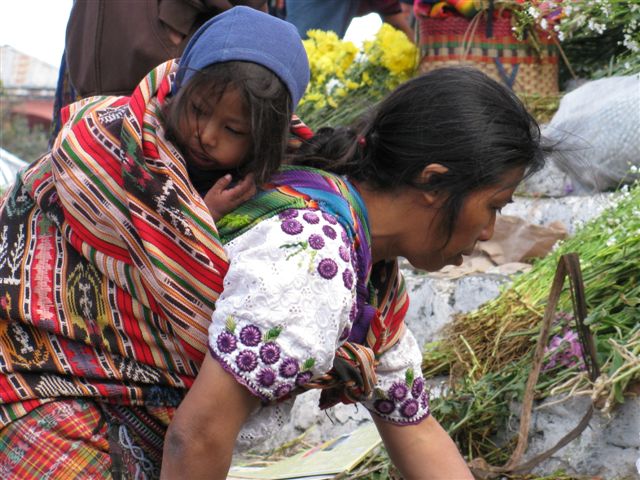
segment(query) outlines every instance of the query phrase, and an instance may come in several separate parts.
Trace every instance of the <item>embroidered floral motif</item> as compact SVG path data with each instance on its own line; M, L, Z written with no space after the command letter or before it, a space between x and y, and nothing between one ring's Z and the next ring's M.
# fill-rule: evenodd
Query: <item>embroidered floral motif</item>
M237 349L237 341L236 337L232 334L225 331L220 334L217 339L216 343L219 350L225 353L230 353Z
M351 290L354 280L353 274L351 270L345 270L342 275L344 284L347 289Z
M312 373L309 371L305 371L300 373L296 376L295 384L298 386L302 386L306 384L310 381L312 377Z
M349 249L345 246L341 245L339 248L339 253L340 257L343 261L348 262L350 261L350 254Z
M408 388L404 383L396 382L388 389L388 394L391 399L396 401L400 401L404 399L408 393Z
M259 344L261 339L261 335L260 330L256 327L252 325L244 326L241 331L239 336L240 340L244 345L249 346L255 346Z
M318 224L320 220L317 214L312 212L306 212L303 214L303 218L307 223L312 224Z
M331 259L328 258L321 260L319 264L317 269L319 273L323 278L328 279L332 279L337 273L338 268L336 262Z
M299 361L292 357L283 357L283 349L275 342L282 331L282 326L273 327L263 332L257 325L247 324L238 329L234 317L230 315L226 320L224 330L219 333L215 342L214 355L222 364L226 370L230 372L256 394L265 399L283 398L296 386L301 386L309 382L313 378L312 368L317 361L311 356L303 361ZM238 352L232 356L226 356L234 352Z
M376 387L376 396L379 398L372 404L375 411L384 416L391 416L395 411L396 419L392 418L390 419L404 423L416 423L429 414L428 403L428 396L425 386L424 379L421 377L415 378L415 373L411 367L405 371L405 381L395 381L386 391Z
M423 392L425 384L424 380L422 377L418 377L418 378L414 380L413 385L411 391L412 396L415 398L419 398L420 396Z
M275 397L277 398L281 398L285 396L290 393L293 388L292 385L286 384L280 384L282 385L278 386L275 392Z
M333 240L337 238L337 234L334 228L328 225L326 225L321 228L323 232L328 238Z
M325 244L325 242L322 236L315 234L311 234L308 241L310 247L316 250L319 250L323 248Z
M280 347L273 342L269 342L262 345L260 349L260 356L263 362L267 364L273 364L277 362L280 358Z
M261 386L265 387L269 387L273 385L276 379L276 373L272 369L267 367L268 368L264 368L258 373L257 378Z
M295 359L291 358L286 358L282 363L279 369L279 373L284 377L293 377L299 372L299 367L298 363Z
M299 212L295 209L288 209L283 211L279 214L279 218L284 220L285 219L292 219L297 217Z
M406 418L410 418L414 416L419 410L419 406L418 402L414 399L409 399L402 404L400 408L400 413Z
M395 405L392 401L384 399L376 400L374 404L374 408L379 412L383 414L388 415L392 413L395 409Z
M243 371L249 372L254 370L257 366L258 362L258 356L253 352L249 350L243 350L237 355L236 359L236 363L239 369Z
M324 212L322 212L322 215L325 220L329 223L333 225L337 224L337 220L331 215Z
M297 235L303 231L303 225L295 219L286 219L281 225L282 230L286 233L290 235Z

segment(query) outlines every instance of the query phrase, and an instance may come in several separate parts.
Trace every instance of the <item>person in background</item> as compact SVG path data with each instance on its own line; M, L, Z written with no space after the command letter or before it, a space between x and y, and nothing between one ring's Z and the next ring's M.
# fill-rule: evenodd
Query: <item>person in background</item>
M404 32L410 40L414 41L414 32L402 10L399 0L285 0L286 20L294 24L303 39L307 38L307 30L318 29L326 31L334 31L340 38L344 36L353 18L373 13L379 14L383 21Z
M95 95L130 95L144 76L159 64L180 56L194 32L205 22L216 15L237 5L243 5L266 11L266 0L74 0L66 28L65 49L60 67L49 146L51 147L61 126L60 111L66 105L80 99Z
M226 478L234 448L251 447L286 423L296 397L310 388L321 388L320 408L328 408L338 403L360 403L369 410L393 462L405 479L473 479L461 455L430 410L427 385L421 371L422 349L404 323L409 299L397 264L401 256L415 268L432 272L451 264L459 265L479 241L491 239L497 214L509 202L522 179L542 167L545 150L537 124L514 93L476 69L446 67L411 79L391 93L354 128L324 128L302 146L258 194L217 223L231 263L209 327L208 352L196 380L179 407L165 439L162 479L175 479L188 472L190 480Z
M209 20L193 36L180 59L160 64L144 78L131 96L92 96L64 108L65 122L52 150L19 174L15 184L0 197L0 478L28 479L107 478L158 478L165 430L187 389L191 386L207 350L207 329L229 263L213 221L255 193L255 182L265 182L284 160L292 113L308 84L310 72L306 53L296 29L287 22L251 8L237 6Z

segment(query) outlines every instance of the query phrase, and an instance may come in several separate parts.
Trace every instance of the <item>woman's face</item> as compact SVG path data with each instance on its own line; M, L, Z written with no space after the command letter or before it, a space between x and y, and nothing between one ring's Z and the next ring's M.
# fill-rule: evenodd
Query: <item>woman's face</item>
M183 122L179 134L185 150L184 154L188 162L203 170L235 170L243 164L252 143L251 126L248 110L238 88L228 87L220 97L211 99L198 98L197 96L190 101L187 119Z
M448 243L444 243L447 237L446 220L447 211L440 210L426 222L412 221L413 227L405 245L406 252L402 254L414 267L429 271L436 271L447 265L460 265L463 260L463 255L470 255L477 242L489 240L493 234L496 216L503 207L512 202L512 197L518 183L523 179L524 169L519 168L511 171L504 175L501 182L496 185L476 190L467 195L462 204L458 217L454 219L452 233ZM431 210L438 207L423 207L423 210ZM416 225L425 225L425 228L415 228ZM445 199L441 198L440 205Z

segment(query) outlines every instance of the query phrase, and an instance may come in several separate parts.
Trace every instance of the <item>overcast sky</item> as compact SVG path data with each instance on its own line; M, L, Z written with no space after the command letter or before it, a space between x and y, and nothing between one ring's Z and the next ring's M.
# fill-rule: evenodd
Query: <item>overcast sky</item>
M54 66L58 66L64 49L64 39L67 20L73 1L69 0L0 0L0 45L9 45Z
M66 25L73 0L0 0L0 45L9 45L14 48L54 66L58 67L64 48L64 41ZM380 18L374 14L354 20L347 33L346 38L357 43L365 37L371 36L377 32L381 23Z

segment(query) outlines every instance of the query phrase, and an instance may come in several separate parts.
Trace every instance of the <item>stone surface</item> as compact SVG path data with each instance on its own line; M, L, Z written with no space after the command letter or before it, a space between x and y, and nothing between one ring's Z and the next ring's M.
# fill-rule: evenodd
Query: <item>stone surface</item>
M606 208L611 205L616 194L610 193L601 193L589 196L569 196L558 198L541 198L517 197L512 204L507 205L502 211L505 215L518 216L533 224L542 225L547 225L552 222L559 221L563 223L570 235L575 233L577 226L597 216Z
M560 469L569 474L585 475L614 480L629 480L639 478L635 463L640 456L640 397L629 398L624 403L613 410L610 416L605 416L599 410L595 411L587 427L580 436L555 453L533 470L535 474L548 475ZM529 444L524 460L528 459L554 446L561 438L578 424L586 411L590 401L586 398L574 398L562 403L544 407L556 398L545 402L533 413Z

